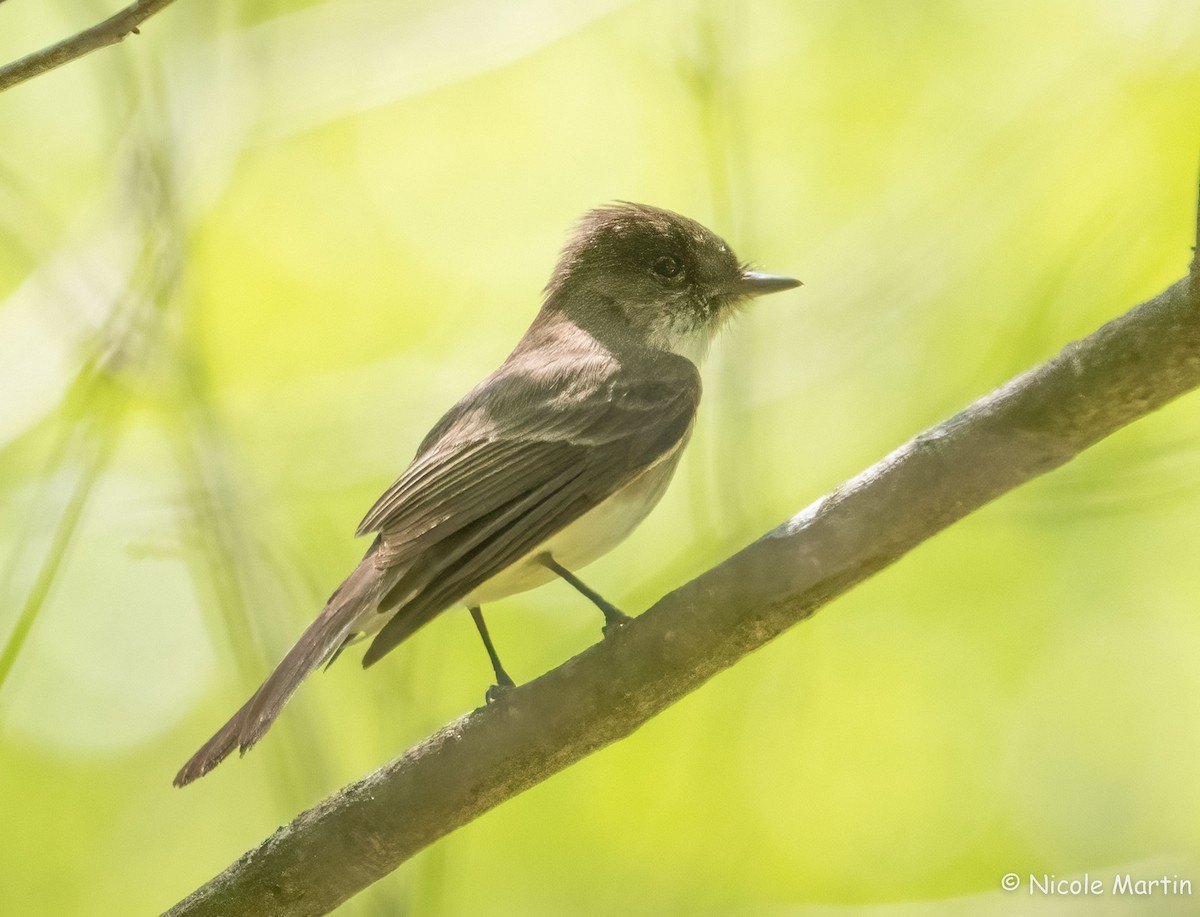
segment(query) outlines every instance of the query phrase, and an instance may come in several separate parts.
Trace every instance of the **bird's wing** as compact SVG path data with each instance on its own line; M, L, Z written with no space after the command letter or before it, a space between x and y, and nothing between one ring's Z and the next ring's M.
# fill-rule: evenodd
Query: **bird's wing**
M440 433L366 515L359 532L379 532L375 563L404 571L379 605L380 613L395 612L364 655L364 666L376 661L427 621L536 548L679 447L688 434L700 396L699 372L687 359L664 353L651 372L632 373L613 363L581 373L577 365L531 379L527 374L499 375L478 390L487 397L467 396L439 426ZM498 413L507 418L502 427L493 420Z

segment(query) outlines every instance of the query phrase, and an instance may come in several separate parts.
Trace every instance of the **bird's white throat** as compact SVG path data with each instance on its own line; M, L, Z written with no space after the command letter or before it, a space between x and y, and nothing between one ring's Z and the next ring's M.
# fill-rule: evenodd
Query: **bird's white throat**
M668 318L652 330L647 343L655 349L667 351L686 358L696 366L700 366L707 355L718 330L712 323L698 323L676 315Z

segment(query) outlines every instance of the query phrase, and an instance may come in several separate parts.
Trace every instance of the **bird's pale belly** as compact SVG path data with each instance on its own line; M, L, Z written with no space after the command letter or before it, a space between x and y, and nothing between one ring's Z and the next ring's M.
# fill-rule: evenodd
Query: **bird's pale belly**
M575 572L605 554L627 537L655 506L667 488L682 453L682 441L680 447L643 473L632 482L555 535L524 557L481 585L462 602L469 606L479 606L537 587L555 579L556 575L537 559L548 552L563 567Z

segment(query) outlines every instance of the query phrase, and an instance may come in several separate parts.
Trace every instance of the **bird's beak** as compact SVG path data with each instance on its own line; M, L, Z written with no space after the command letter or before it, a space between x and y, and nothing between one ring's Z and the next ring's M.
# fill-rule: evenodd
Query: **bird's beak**
M795 288L801 285L801 281L789 277L774 275L747 270L743 271L735 287L737 293L744 296L756 296Z

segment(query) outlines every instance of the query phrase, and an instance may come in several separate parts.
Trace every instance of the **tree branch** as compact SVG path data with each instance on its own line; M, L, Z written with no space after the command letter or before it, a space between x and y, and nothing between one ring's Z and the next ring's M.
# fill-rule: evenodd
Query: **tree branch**
M89 28L0 68L0 91L4 90L76 59L90 52L119 42L130 33L137 33L139 24L169 4L174 0L138 0L112 16Z
M382 769L344 788L275 833L169 912L174 917L325 914L434 841L603 746L619 740L721 671L951 524L1006 492L1065 463L1091 445L1200 384L1200 269L1192 275L1062 351L1055 359L1017 378L899 449L726 561L666 597L610 638L487 706L460 718Z
M1193 246L1193 259L1190 266L1190 275L1195 283L1200 284L1200 176L1198 176L1197 210L1196 215L1196 231L1195 242Z

